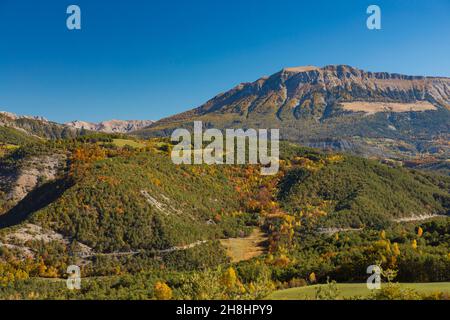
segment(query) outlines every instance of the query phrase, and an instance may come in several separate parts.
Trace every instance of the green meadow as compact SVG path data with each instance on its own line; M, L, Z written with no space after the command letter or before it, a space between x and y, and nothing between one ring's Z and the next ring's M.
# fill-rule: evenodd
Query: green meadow
M314 285L275 291L267 297L268 299L279 300L300 300L315 299L317 288L327 286L326 285L319 285ZM429 295L442 292L446 293L450 293L450 282L431 282L429 283L401 283L400 286L402 290L411 289L420 294ZM365 283L344 283L342 284L337 284L338 292L338 298L342 299L356 297L366 298L373 292L368 289Z

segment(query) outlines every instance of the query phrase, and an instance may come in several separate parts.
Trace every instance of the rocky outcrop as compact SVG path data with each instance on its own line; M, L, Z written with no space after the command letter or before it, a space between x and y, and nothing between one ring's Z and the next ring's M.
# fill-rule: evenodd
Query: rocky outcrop
M45 122L49 122L46 118L39 116L33 116L21 115L17 115L17 114L5 111L0 111L0 116L2 116L4 117L0 117L0 123L1 123L7 119L12 120L18 120L23 119L36 120Z
M30 192L39 185L47 181L54 180L64 164L65 157L61 155L53 155L51 156L35 157L28 160L18 172L15 178L12 189L8 196L8 198L16 202L21 200Z
M127 133L145 128L152 124L154 122L150 120L116 120L104 121L99 123L95 123L75 120L71 122L66 123L67 126L73 127L79 129L83 129L93 131L109 133Z
M63 154L55 154L53 155L37 156L24 160L19 166L8 168L0 168L0 189L2 197L12 205L16 204L26 197L29 193L39 186L46 182L56 179L64 168L66 161L66 156Z

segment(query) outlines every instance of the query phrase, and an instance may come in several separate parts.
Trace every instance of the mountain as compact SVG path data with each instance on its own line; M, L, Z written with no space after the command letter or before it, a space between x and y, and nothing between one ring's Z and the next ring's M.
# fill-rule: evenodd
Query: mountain
M202 120L205 127L228 128L280 128L282 138L315 147L343 150L368 155L399 157L412 156L423 153L448 156L450 152L448 144L450 128L450 78L437 77L412 76L383 72L369 72L345 65L332 65L321 68L313 66L286 68L268 77L263 77L251 83L242 83L227 92L218 95L197 108L157 121L148 128L135 132L142 137L170 135L173 129L179 127L191 127L193 120Z
M53 122L49 121L43 117L35 116L23 116L8 112L2 111L0 114L0 132L4 132L5 140L0 140L0 143L8 143L5 138L11 139L14 135L14 140L18 140L17 136L25 136L36 139L42 138L47 139L53 139L72 138L77 136L81 133L78 129ZM6 136L6 131L9 134ZM14 142L8 142L15 144Z
M418 77L366 72L346 66L330 66L325 68L306 67L285 69L274 75L249 84L243 84L196 109L162 120L131 134L92 133L81 122L81 128L54 123L42 118L24 117L6 113L0 114L0 299L160 299L160 287L172 290L174 299L265 299L271 290L334 280L344 283L363 283L367 278L367 266L376 264L397 274L396 282L449 282L450 182L447 159L449 126L448 79ZM190 126L198 118L208 127L280 127L284 138L323 148L331 148L365 154L408 156L425 153L429 155L404 161L368 159L342 152L324 151L284 141L280 143L280 170L274 176L261 176L259 165L175 165L170 159L173 145L166 138L141 140L130 135L168 135L176 126ZM48 281L52 278L66 279L69 265L79 265L83 279L82 290L67 291L66 281Z
M21 115L17 115L17 114L5 111L0 111L0 115L9 118L13 120L25 119L36 120L45 122L49 122L48 121L46 118L39 116L33 116Z
M37 116L28 116L18 115L10 112L0 111L0 132L6 136L6 128L8 128L8 135L12 135L16 136L22 134L30 137L51 139L70 138L78 136L83 130L110 133L127 133L146 128L154 122L150 120L113 120L96 123L80 121L74 121L63 124L52 122L43 117ZM6 139L2 139L0 142L6 143ZM16 138L10 139L17 140Z
M127 133L145 128L152 124L155 121L147 120L116 120L104 121L99 123L95 123L75 120L77 121L67 122L65 125L79 129L109 133Z

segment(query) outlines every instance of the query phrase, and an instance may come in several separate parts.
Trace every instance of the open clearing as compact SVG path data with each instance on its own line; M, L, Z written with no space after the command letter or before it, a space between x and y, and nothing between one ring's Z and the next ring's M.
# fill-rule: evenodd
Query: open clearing
M308 286L275 291L267 297L268 299L279 300L295 300L314 299L317 287L324 285L314 285L312 286ZM437 282L435 283L404 283L400 284L402 289L412 289L422 294L430 294L438 292L445 292L450 293L450 282ZM369 296L371 292L367 287L365 283L354 283L348 284L337 284L339 291L339 298L348 298L356 296L365 297Z
M373 114L379 112L408 112L413 111L415 112L431 110L436 110L436 107L430 103L426 101L421 101L413 103L402 103L380 102L364 102L346 102L342 103L343 109L346 110L356 112L364 112L369 114Z
M264 253L265 249L263 246L263 244L267 239L266 235L259 229L254 229L251 234L247 237L243 238L234 238L224 239L220 240L221 245L225 247L227 254L231 259L232 262L237 262L251 259L260 255Z
M113 144L119 147L123 147L127 145L136 148L141 148L145 147L145 144L137 141L126 139L113 139Z

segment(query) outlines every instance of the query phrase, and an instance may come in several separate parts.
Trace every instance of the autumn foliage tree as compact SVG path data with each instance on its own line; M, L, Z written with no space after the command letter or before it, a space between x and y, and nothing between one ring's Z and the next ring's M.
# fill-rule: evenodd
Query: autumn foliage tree
M168 300L172 299L172 290L165 282L159 281L155 283L154 290L156 299L161 300Z
M419 238L422 237L423 233L423 229L420 227L418 227L417 234L417 235Z

